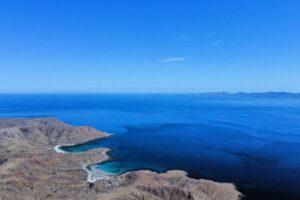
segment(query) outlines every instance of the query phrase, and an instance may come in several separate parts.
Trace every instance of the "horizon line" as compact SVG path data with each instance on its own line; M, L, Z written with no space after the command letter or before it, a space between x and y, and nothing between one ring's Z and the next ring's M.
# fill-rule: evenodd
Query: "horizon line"
M1 95L6 94L25 94L23 95L29 94L27 95L34 94L46 94L44 95L50 94L48 95L55 94L70 94L68 95L77 94L122 94L167 94L187 94L185 95L192 94L225 94L229 95L244 94L287 94L300 94L300 92L280 91L263 91L259 92L255 91L247 92L241 91L235 92L219 91L217 92L0 92Z

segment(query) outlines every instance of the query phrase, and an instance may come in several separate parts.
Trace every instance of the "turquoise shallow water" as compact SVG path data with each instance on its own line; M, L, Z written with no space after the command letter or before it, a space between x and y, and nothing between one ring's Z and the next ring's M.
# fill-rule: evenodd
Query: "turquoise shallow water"
M111 137L67 148L68 151L79 152L101 147L107 147L112 150L109 154L110 160L92 167L113 174L118 174L132 170L145 169L161 172L171 169L181 169L187 171L190 177L212 179L217 181L234 182L243 193L250 199L299 199L300 177L300 98L227 97L218 97L214 96L206 97L195 95L0 95L0 117L21 117L52 116L74 125L89 125L115 134Z
M166 168L162 168L158 165L153 165L149 164L148 163L146 167L144 163L133 162L127 163L125 168L119 161L109 161L99 164L90 166L93 171L100 171L110 175L117 175L130 171L139 170L149 170L159 172L163 172L167 170Z

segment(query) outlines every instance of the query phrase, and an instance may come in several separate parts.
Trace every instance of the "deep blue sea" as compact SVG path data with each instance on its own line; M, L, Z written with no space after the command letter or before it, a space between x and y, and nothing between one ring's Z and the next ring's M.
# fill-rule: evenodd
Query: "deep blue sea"
M149 95L127 94L120 94L44 95L23 95L0 95L0 117L55 117L73 125L89 125L101 130L113 133L111 137L68 148L69 151L78 152L100 147L108 147L113 151L109 152L111 160L93 167L112 174L119 174L127 171L141 169L149 169L160 172L172 169L179 169L187 171L190 177L210 179L225 182L233 182L246 195L247 199L300 199L300 98L278 98L222 96L178 95L155 94Z

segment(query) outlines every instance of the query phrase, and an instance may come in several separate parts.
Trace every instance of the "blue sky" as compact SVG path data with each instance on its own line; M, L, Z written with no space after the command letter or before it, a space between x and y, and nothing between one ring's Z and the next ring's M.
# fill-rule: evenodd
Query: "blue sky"
M139 0L44 0L28 1L2 0L0 6L0 92L139 92L173 92L177 93L225 91L232 92L243 91L247 92L276 91L300 92L300 1L296 0Z

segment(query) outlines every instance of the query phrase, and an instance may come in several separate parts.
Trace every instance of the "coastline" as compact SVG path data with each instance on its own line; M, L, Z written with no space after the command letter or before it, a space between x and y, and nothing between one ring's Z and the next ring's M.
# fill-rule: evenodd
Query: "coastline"
M68 153L68 152L61 149L60 147L64 146L62 145L55 145L57 146L53 146L55 147L53 148L55 152L59 154L63 154Z
M96 163L92 164L86 164L82 165L82 169L87 173L87 182L89 183L93 183L97 181L105 180L108 181L113 179L114 175L109 175L102 172L100 170L98 171L97 172L90 169L90 166L96 164ZM106 160L101 161L103 162Z
M105 153L111 150L109 149L104 150L106 151L101 151L101 153L104 157L102 160L102 161L94 163L84 164L83 163L82 168L87 174L87 182L89 183L93 183L99 180L109 180L113 179L111 177L115 175L110 175L105 173L100 170L94 171L89 167L91 166L100 163L101 163L109 159L109 156ZM65 151L61 149L61 147L68 146L73 146L78 144L71 144L69 145L57 145L53 148L56 153L61 154L69 154L72 152ZM87 142L89 142L88 140Z
M87 163L82 165L82 169L87 173L87 179L86 179L88 183L93 183L100 180L112 180L114 175L111 175L101 171L102 170L98 170L96 171L91 169L91 166L97 164L101 163L108 160L109 159L109 155L108 157L107 153L109 151L111 150L109 148L105 148L105 150L100 152L104 157L101 161L93 163ZM89 142L94 140L101 139L108 137L109 137L114 134L110 133L104 132L102 133L106 133L106 136L97 138L90 140L84 141L86 142L82 142L75 144L69 144L57 145L53 147L54 152L55 152L58 154L73 154L80 153L82 152L77 152L75 153L66 151L61 149L61 147L75 146L78 145Z
M120 185L117 179L120 177L129 175L132 173L137 173L152 174L161 176L165 177L172 176L183 176L187 177L188 173L186 171L182 170L168 170L164 172L160 173L154 171L148 170L138 170L130 171L117 175L108 174L100 170L92 170L91 167L92 165L99 164L108 160L109 160L109 156L106 154L112 149L106 148L104 149L106 150L101 151L101 153L104 157L101 161L93 163L85 164L82 165L82 169L86 172L87 176L86 180L88 184L93 184L98 181L104 181L106 185L111 185L118 186ZM62 150L60 147L67 146L73 146L82 144L84 143L77 143L79 144L60 145L56 145L54 148L55 152L59 154L74 154L74 153ZM199 179L199 181L217 184L224 184L228 186L233 185L234 189L235 188L237 187L232 183L221 183L213 181L214 180ZM236 200L241 200L243 196L243 194L239 192L238 193ZM108 137L113 134L111 134L106 137ZM93 141L91 140L89 141L85 141L88 142ZM97 139L101 139L103 138L99 138ZM82 152L77 152L80 153Z
M105 157L100 161L92 163L86 163L82 165L82 170L86 172L87 176L86 180L88 184L89 183L94 183L98 181L113 181L115 185L119 185L117 181L114 181L114 180L120 176L132 173L139 172L147 173L151 173L159 175L165 175L174 173L176 174L178 173L182 175L187 177L188 173L186 171L182 170L168 170L164 172L159 173L151 170L142 170L144 169L130 171L117 175L109 174L100 170L92 170L91 166L102 163L106 161L110 158L106 153L112 150L108 148L105 148L105 150L101 150L101 154ZM61 147L75 146L90 142L94 140L101 139L108 137L109 137L114 134L105 132L103 132L107 134L105 136L89 140L84 141L86 142L81 142L73 144L56 145L53 149L58 154L79 154L83 152L69 152L61 149ZM232 184L235 188L235 184L231 183L222 183L216 182L214 183L225 184ZM214 182L213 180L199 179L200 180L205 181ZM240 197L244 197L243 196L240 192ZM93 151L94 150L89 150L85 152ZM102 149L104 148L100 148L98 149ZM237 199L240 200L241 198Z
M74 145L109 136L109 134L87 126L72 126L52 118L34 118L26 119L0 119L0 155L4 161L0 165L0 199L60 199L64 198L71 199L77 198L90 199L110 199L115 200L127 197L134 199L140 199L140 198L161 200L170 199L175 199L186 200L190 199L199 200L204 198L208 200L236 200L241 198L241 194L232 183L222 183L201 179L194 179L187 177L185 172L180 172L177 170L173 170L163 173L159 173L143 170L127 172L119 175L109 175L99 171L92 170L89 166L109 160L108 148L100 148L78 153L67 152L61 149L62 144L70 144Z

